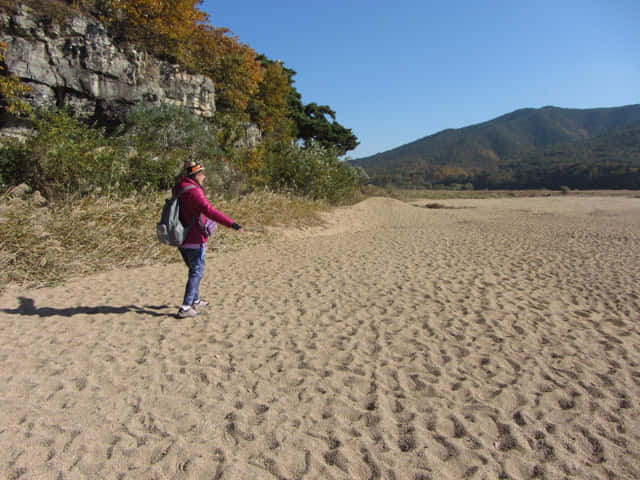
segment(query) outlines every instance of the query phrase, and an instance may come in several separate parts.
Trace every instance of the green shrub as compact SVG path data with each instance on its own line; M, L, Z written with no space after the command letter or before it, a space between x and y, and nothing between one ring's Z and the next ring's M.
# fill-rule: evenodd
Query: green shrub
M36 133L27 139L21 149L13 149L13 157L8 160L7 169L19 170L15 178L16 182L25 181L49 198L61 197L73 193L86 193L99 188L109 190L119 185L126 175L126 164L122 147L106 137L103 130L90 127L64 110L37 111L32 117Z
M174 152L167 152L161 155L155 155L153 152L132 150L128 162L127 177L123 185L120 186L120 190L124 193L129 193L137 191L150 190L155 191L168 189L173 186L175 178L182 165L183 156L178 155Z
M216 192L224 194L240 190L238 185L246 182L243 176L227 162L222 160L223 152L219 145L218 135L213 125L207 120L193 114L184 107L166 104L157 105L151 104L141 104L131 109L123 126L118 135L127 146L135 153L131 159L129 184L137 190L145 186L158 190L163 190L172 186L176 176L180 173L184 159L193 158L200 160L205 166L210 187Z
M277 190L286 190L315 199L326 199L333 203L345 201L356 192L356 188L360 185L362 178L358 171L339 159L335 151L324 147L317 143L313 142L303 148L300 144L282 145L266 154L266 167L269 186Z
M197 116L184 107L168 104L156 104L142 103L132 108L128 114L121 133L128 143L140 150L158 153L169 151L179 151L184 154L199 156L212 157L220 154L215 133L212 126L208 121Z
M163 191L171 187L180 171L184 160L191 157L201 160L205 165L210 184L217 193L239 192L238 185L246 182L242 174L222 160L215 131L210 123L180 107L168 105L141 105L131 110L126 121L114 135L108 136L104 130L88 125L65 110L37 111L32 117L35 133L24 142L9 141L0 147L0 188L24 182L43 193L47 198L62 198L71 194L98 191L125 194L144 190Z
M209 189L213 193L231 197L265 186L277 191L284 190L316 200L325 199L333 203L349 201L369 180L363 169L355 169L339 159L336 151L313 142L306 145L283 142L260 146L252 150L236 145L233 155L223 158L218 133L209 121L196 116L183 108L170 105L139 105L131 110L125 123L110 137L103 129L91 127L64 110L40 111L33 115L35 134L22 143L14 142L7 144L0 149L0 185L27 183L50 199L65 198L72 194L100 193L129 195L141 191L164 191L172 187L185 159L192 157L201 160L206 167Z
M18 184L25 176L25 169L28 168L29 149L24 142L17 139L3 139L3 143L0 146L0 193L10 186Z

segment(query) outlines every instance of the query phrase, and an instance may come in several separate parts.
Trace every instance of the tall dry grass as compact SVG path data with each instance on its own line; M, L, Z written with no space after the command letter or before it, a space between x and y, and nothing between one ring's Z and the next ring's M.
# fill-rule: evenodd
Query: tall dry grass
M56 284L68 279L112 269L181 261L175 248L160 244L156 238L156 224L168 193L148 195L139 195L124 199L86 197L38 207L29 195L21 198L0 197L0 292L12 283L29 287L39 287ZM227 251L266 241L263 227L275 225L317 225L321 223L319 212L328 208L327 203L299 198L289 195L266 192L257 192L234 199L212 198L212 203L220 210L232 217L246 228L248 235L237 235L225 228L219 228L209 247Z
M0 292L12 283L29 287L40 287L60 283L71 278L118 268L134 267L151 264L165 264L181 261L175 248L160 244L156 238L156 224L167 193L140 195L127 198L84 197L38 207L36 198L30 193L17 199L5 194L0 200ZM210 248L227 251L257 244L267 240L264 226L302 227L322 224L320 213L332 207L326 202L307 199L281 193L260 191L233 199L211 196L212 204L245 226L248 235L237 235L227 228L220 228L210 243ZM435 199L504 197L561 194L549 191L522 191L482 192L431 190L395 190L389 193L383 189L371 188L365 192L368 196L390 196L406 201L422 198ZM637 192L607 190L607 194L634 196ZM572 195L602 194L603 192L572 192Z

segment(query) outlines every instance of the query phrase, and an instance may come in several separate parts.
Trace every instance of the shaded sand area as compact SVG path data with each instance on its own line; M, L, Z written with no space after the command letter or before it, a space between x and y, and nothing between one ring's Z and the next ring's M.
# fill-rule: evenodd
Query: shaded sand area
M9 289L0 299L0 478L57 479L529 479L640 479L640 197L568 197L440 201L446 208L424 208L428 201L411 204L377 198L331 213L327 228L278 233L272 242L231 253L210 252L201 292L216 305L200 318L181 320L171 317L181 299L186 272L182 264L112 272L70 282L64 286L21 292Z

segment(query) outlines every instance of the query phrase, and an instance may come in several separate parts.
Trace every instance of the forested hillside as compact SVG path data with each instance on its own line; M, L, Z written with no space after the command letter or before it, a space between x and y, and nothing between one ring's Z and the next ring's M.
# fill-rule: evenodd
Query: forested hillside
M550 188L558 189L564 186L574 189L640 189L640 127L636 127L617 131L581 141L555 145L541 150L537 150L501 164L497 168L479 172L473 175L470 180L475 188L508 189Z
M369 174L373 183L380 185L392 184L417 186L452 185L479 188L536 188L573 183L576 188L620 188L636 181L627 179L621 183L613 178L624 178L604 173L626 167L633 169L637 161L638 133L630 127L640 127L640 104L621 107L583 110L546 107L539 109L521 109L487 122L460 129L443 131L389 151L365 158L354 160L352 164L360 166ZM566 173L576 169L581 171L588 170L588 176ZM568 181L558 183L557 176Z
M15 182L26 182L52 196L73 193L80 183L89 184L86 188L113 190L114 183L128 191L144 186L162 190L171 184L182 159L190 155L197 156L210 163L210 172L217 172L220 185L227 185L229 177L245 191L265 187L290 191L319 198L338 197L359 184L358 171L341 161L340 157L358 145L356 135L337 121L335 112L329 105L303 104L302 95L295 87L295 72L280 61L273 61L233 35L229 28L212 24L209 16L198 8L201 0L0 0L5 38L11 38L11 28L25 28L7 19L28 9L27 29L49 30L52 25L61 25L80 15L97 19L118 46L134 46L136 50L178 66L183 71L208 77L215 84L215 114L213 118L195 118L168 105L135 105L127 119L119 125L91 124L91 132L67 118L76 116L72 104L57 112L29 108L29 87L3 67L2 56L6 56L8 45L0 43L0 106L4 112L31 118L31 124L39 130L26 144L0 144L0 191ZM245 142L247 125L258 127L259 142ZM90 163L95 179L70 178ZM141 144L139 132L145 130L146 144ZM80 51L68 53L77 56L88 55ZM75 143L82 133L83 146ZM52 141L67 145L61 150ZM66 86L55 86L61 93ZM48 144L39 144L46 137Z

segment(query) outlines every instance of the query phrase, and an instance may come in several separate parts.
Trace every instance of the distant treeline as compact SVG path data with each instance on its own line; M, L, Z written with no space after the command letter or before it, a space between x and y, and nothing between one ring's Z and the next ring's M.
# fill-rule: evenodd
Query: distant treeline
M379 154L351 161L353 165L362 167L375 185L394 185L419 188L527 189L568 187L573 188L638 188L638 175L640 140L640 104L619 107L588 109L572 109L553 107L520 109L489 121L459 129L449 129Z
M417 162L412 165L404 164L396 168L389 164L373 166L365 169L370 178L371 183L381 186L391 185L420 188L511 189L532 189L543 188L558 189L564 186L574 189L640 189L640 128L631 128L581 141L561 144L534 151L506 160L488 168L450 166L433 166L421 165Z

